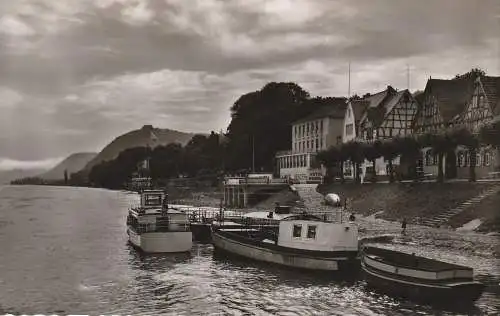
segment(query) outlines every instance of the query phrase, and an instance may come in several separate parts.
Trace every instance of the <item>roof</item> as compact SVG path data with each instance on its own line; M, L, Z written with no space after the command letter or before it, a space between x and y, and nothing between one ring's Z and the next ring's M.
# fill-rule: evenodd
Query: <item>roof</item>
M480 80L486 95L487 99L488 100L494 115L500 115L500 77L483 76Z
M351 108L352 106L353 113L355 120L356 125L358 125L358 124L367 108L368 108L370 104L368 101L364 100L355 100L351 101Z
M381 122L399 100L403 92L396 92L396 90L389 85L385 90L372 95L366 97L361 99L368 103L366 108L361 117L361 121L368 120L372 122L376 125L380 124Z
M462 113L466 105L473 93L474 87L474 79L471 75L466 77L458 78L449 80L439 79L429 79L424 92L427 95L432 95L437 101L440 113L444 122L448 122L461 113Z
M343 119L344 117L347 106L346 99L344 98L329 98L328 101L323 101L323 103L318 105L318 108L308 115L293 122L293 124L301 123L328 117L333 118Z

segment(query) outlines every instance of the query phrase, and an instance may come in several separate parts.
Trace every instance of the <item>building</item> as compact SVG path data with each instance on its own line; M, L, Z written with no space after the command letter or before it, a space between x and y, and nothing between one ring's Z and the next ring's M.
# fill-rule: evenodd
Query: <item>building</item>
M456 126L463 126L473 133L477 134L482 126L500 118L500 77L479 76L475 78L472 95L466 105L464 110L455 118L453 124ZM496 171L500 166L500 152L492 148L482 147L476 151L476 157L475 161L476 167L476 174L478 178L488 177L491 173ZM469 176L469 167L472 162L468 149L460 145L455 152L456 160L456 176L459 178L464 178Z
M378 140L390 139L394 137L409 135L413 133L413 123L418 107L417 101L408 90L397 91L389 85L385 90L371 95L369 93L360 99L354 99L349 102L345 116L343 134L343 142L348 142L354 140L362 142L371 142ZM383 158L378 158L375 164L376 170L374 170L371 162L365 161L362 166L362 174L366 175L367 171L371 173L376 172L377 175L387 175L387 169L386 163ZM345 176L350 177L355 177L352 168L352 164L348 163L345 169ZM393 165L398 165L399 161L397 158Z
M287 177L298 180L315 180L322 179L324 172L321 167L315 160L316 153L338 144L342 143L342 134L344 114L346 109L346 98L327 98L317 109L307 116L294 122L291 129L292 135L292 139L291 150L278 152L276 158L280 177Z
M435 133L440 132L448 128L464 126L473 133L478 133L480 128L500 116L500 77L491 77L468 73L468 74L452 79L429 79L424 90L423 99L414 122L414 129L416 134ZM448 153L443 161L443 169L446 178L468 178L471 159L467 148L460 146L453 152ZM480 148L476 154L476 173L478 177L485 177L496 168L499 155L497 151L490 148ZM438 157L432 153L432 148L424 148L421 162L424 174L437 175L438 171Z

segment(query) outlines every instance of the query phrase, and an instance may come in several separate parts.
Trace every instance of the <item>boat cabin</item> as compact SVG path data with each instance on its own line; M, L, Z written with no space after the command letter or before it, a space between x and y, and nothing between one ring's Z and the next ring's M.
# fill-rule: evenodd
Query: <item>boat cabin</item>
M189 225L189 219L187 213L168 208L168 195L162 190L143 190L141 193L141 203L140 207L132 208L127 219L127 224L132 228L140 233L149 232L174 231L183 231L188 229Z
M168 196L163 190L143 190L141 193L141 207L144 208L162 208L163 206L167 206Z
M358 230L357 225L350 223L338 223L323 221L318 217L310 215L302 215L300 216L286 218L279 223L279 228L277 244L281 246L299 249L321 251L358 251Z

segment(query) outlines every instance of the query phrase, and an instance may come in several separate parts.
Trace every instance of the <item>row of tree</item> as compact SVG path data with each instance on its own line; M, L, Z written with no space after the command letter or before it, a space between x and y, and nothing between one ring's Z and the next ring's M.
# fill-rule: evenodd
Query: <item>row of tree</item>
M203 175L216 178L220 171L224 169L222 155L221 135L212 132L209 136L195 135L184 147L177 143L172 143L165 146L158 146L153 148L145 147L137 147L124 150L115 159L103 162L93 167L88 175L88 179L84 179L82 172L70 175L70 183L78 183L87 182L94 186L116 189L125 187L130 181L133 176L151 177L154 182L158 182L167 179L182 177L199 177Z
M482 146L490 146L500 149L500 120L493 123L483 126L477 134L470 132L466 127L457 127L438 133L429 133L421 135L410 135L381 141L365 142L352 141L338 146L333 146L326 150L319 152L315 159L327 168L327 180L332 181L335 177L333 170L337 170L342 182L344 181L344 163L349 160L354 166L356 183L360 181L360 165L366 160L373 164L373 170L377 170L375 165L378 158L383 157L387 161L389 178L390 182L394 182L394 174L393 161L397 156L401 157L401 163L405 162L409 166L410 178L418 179L416 163L422 156L422 149L430 148L432 153L438 157L438 182L444 181L443 162L447 154L452 153L459 146L465 147L470 152L469 181L476 181L476 174L475 170L477 150ZM374 172L372 180L377 181L376 173Z

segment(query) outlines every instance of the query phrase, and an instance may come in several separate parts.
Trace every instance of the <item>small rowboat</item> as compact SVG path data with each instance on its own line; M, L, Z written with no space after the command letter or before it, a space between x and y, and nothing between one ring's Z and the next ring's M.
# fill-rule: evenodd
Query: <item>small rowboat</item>
M367 246L362 251L361 266L368 286L375 288L385 293L400 297L422 301L444 303L472 303L480 297L484 289L484 284L473 280L473 269L469 267L453 264L392 250Z

